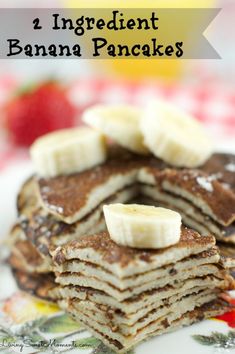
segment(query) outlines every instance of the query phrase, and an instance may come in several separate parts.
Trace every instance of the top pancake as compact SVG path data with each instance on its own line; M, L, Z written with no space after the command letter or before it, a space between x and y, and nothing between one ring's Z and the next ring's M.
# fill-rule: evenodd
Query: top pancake
M108 271L112 272L121 278L138 274L154 269L159 268L167 264L173 263L191 255L200 253L209 249L215 245L215 240L213 236L205 236L203 237L195 231L186 228L182 228L181 239L177 244L164 249L152 250L131 248L118 245L110 239L108 232L105 232L89 236L84 236L77 240L72 241L63 246L59 247L52 253L54 262L57 264L62 264L72 259L76 259L93 263L101 266Z
M155 183L160 183L164 179L174 183L173 187L178 186L184 190L188 191L197 197L201 198L207 207L205 211L210 210L215 220L221 224L226 226L232 223L235 218L235 213L234 172L228 171L228 166L232 165L235 159L235 155L219 154L214 154L200 170L189 169L185 170L171 168L161 161L153 157L144 157L136 155L116 146L111 146L108 159L104 164L86 171L66 176L60 176L48 179L39 179L38 183L42 204L46 210L65 222L70 224L75 222L94 210L102 201L119 190L137 182L144 182L140 177L142 169L148 171L155 179ZM212 187L208 189L203 186L210 183Z
M160 172L151 167L146 168L146 173L154 177L156 185L160 186L164 190L180 196L191 202L202 210L207 215L220 224L226 226L232 224L235 220L235 194L231 189L225 188L223 183L218 180L211 175L209 175L202 171L198 170L184 169L180 170L167 168Z
M40 205L37 190L37 182L34 176L32 177L24 183L18 196L17 206L21 231L25 236L29 242L35 246L42 256L49 256L49 249L52 249L82 235L91 233L99 230L100 231L105 229L105 224L102 215L102 207L103 203L126 203L136 196L138 189L136 185L130 186L119 191L103 201L97 208L77 222L70 224L65 223L61 220L57 220L54 215L50 214Z
M136 182L138 169L145 163L146 159L140 156L128 152L121 148L115 146L110 149L108 160L103 164L86 171L66 176L60 176L48 179L39 179L39 185L41 198L44 206L47 210L61 219L68 223L72 223L80 219L97 207L100 202L127 186Z

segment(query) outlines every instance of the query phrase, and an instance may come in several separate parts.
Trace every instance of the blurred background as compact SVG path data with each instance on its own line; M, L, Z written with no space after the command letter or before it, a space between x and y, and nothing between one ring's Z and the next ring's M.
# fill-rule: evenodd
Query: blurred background
M222 10L206 31L206 36L221 56L222 60L118 60L0 60L0 211L8 210L0 215L2 217L0 235L6 235L15 217L15 198L20 185L27 176L33 171L28 154L28 147L37 136L52 130L74 125L79 125L82 111L87 107L95 103L129 102L139 105L145 104L147 100L162 97L183 108L197 117L206 127L215 140L216 149L235 152L235 35L234 27L235 19L235 0L227 0L94 0L0 0L0 7L29 7L34 8L45 7L53 8L64 7L83 7L103 8L140 7L146 8L169 7L218 7ZM186 34L190 35L191 27Z
M37 61L11 60L1 61L0 72L2 76L8 69L20 79L27 79L47 77L49 75L54 74L63 79L69 80L74 79L74 75L85 77L121 77L135 79L157 78L194 83L203 82L208 84L219 80L227 85L235 86L235 68L233 64L235 57L235 46L233 45L235 38L234 26L235 12L235 0L229 0L135 0L115 0L111 1L107 0L36 0L10 0L0 0L0 7L64 7L99 7L114 8L115 6L121 8L142 7L144 8L171 7L215 7L223 9L206 31L206 35L210 41L215 47L222 57L222 60L184 61L180 61L174 60L170 63L165 61L144 60L108 61L103 62L95 61L81 61L67 60L61 61L49 60ZM190 36L190 27L188 33Z
M22 146L29 145L35 136L49 130L62 128L67 125L79 124L79 116L83 109L96 102L133 102L141 105L151 98L158 96L166 98L196 115L200 120L204 121L211 133L222 145L231 147L235 134L235 33L234 29L235 11L235 0L229 0L124 0L33 0L0 0L0 7L28 7L35 8L35 15L37 7L70 7L72 12L72 7L107 7L111 8L118 7L153 7L218 7L222 10L205 32L206 36L221 56L221 60L112 60L0 60L0 67L0 166L11 161L11 157L20 156L26 156ZM46 116L47 110L46 103L44 111L36 110L34 115L38 117L32 118L32 114L19 114L28 103L22 106L22 86L24 94L33 92L24 88L35 88L37 83L46 81L51 78L56 79L66 90L64 94L77 111L72 113L72 109L67 123L65 117L57 118L57 122L52 122L55 117L51 116L51 120L44 124L42 117ZM190 27L186 35L190 35ZM26 129L26 134L21 132ZM47 95L47 89L43 97ZM42 129L38 129L41 123Z

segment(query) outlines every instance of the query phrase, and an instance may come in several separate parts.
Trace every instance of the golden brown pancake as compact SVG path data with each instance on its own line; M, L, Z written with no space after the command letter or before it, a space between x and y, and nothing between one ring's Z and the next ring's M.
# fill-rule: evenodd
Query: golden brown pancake
M155 184L163 190L185 199L189 201L207 215L222 225L227 226L231 224L235 221L235 195L232 190L225 188L222 183L203 172L198 170L182 169L184 170L166 169L160 172L152 168L147 168L145 173L151 175ZM145 183L145 182L143 177L141 182Z
M196 320L194 315L199 313L203 318L212 313L207 309L214 309L220 295L225 290L235 289L235 282L229 274L228 264L222 261L213 236L202 236L195 231L182 227L181 239L177 244L160 250L146 249L138 249L121 246L112 241L107 232L83 237L68 243L52 252L56 277L56 281L59 285L54 292L56 296L63 299L67 310L76 319L83 324L112 349L119 351L127 350L151 336L163 333L167 330L173 330L181 326L190 324ZM216 308L216 314L223 313L225 306L220 309Z
M34 274L29 274L17 269L13 269L13 274L16 281L20 289L40 298L47 300L54 301L53 297L50 296L50 291L54 289L56 285L54 281L54 275L51 273L46 275Z
M192 324L205 319L217 316L226 312L231 311L234 307L228 303L222 300L214 300L186 313L180 317L170 322L166 320L162 319L161 327L154 331L149 334L149 337L151 337L174 331L186 326L192 325ZM98 338L102 340L104 343L106 345L116 352L125 353L128 347L122 342L103 332L103 327L98 323L89 321L86 317L83 322L84 327L85 327ZM77 312L73 308L73 307L71 304L67 305L72 316L76 319L78 319ZM134 341L132 346L136 345L137 341L138 340ZM128 349L132 348L129 345Z
M235 213L234 172L227 170L233 166L234 155L218 154L214 154L200 170L192 169L179 169L173 168L153 157L140 157L136 155L117 148L111 148L110 156L106 163L93 169L81 173L68 176L61 176L50 179L39 179L39 189L43 207L57 218L61 219L66 223L72 223L90 213L106 198L122 188L126 188L135 183L139 183L152 186L167 194L171 194L175 199L184 200L197 209L197 213L203 217L211 219L211 222L218 226L220 235L218 238L229 236L228 241L233 242L234 235ZM191 221L188 225L197 229L197 224ZM202 229L199 224L199 230L201 233ZM203 221L204 228L207 221ZM161 206L161 201L156 200ZM143 189L140 193L144 194ZM176 205L175 210L178 210Z
M72 241L63 246L57 248L55 252L53 252L53 259L56 264L62 264L68 260L76 258L89 261L89 257L84 254L83 257L83 250L89 249L92 254L95 253L108 269L106 270L112 270L113 267L118 267L121 273L126 275L139 273L139 269L134 268L141 262L141 270L142 274L146 269L151 269L153 265L153 260L159 267L172 262L168 261L172 259L175 261L192 254L196 254L211 248L215 245L215 238L212 236L201 237L201 235L195 231L183 227L182 229L180 241L175 245L164 249L139 249L117 245L110 237L107 231L94 235L84 236L77 240ZM95 258L91 258L93 263L97 263Z
M137 175L139 168L150 161L146 158L133 154L121 148L115 146L110 148L108 160L103 164L81 173L77 173L67 176L60 176L48 179L39 179L39 189L44 208L67 223L72 223L79 220L93 210L104 200L118 191L137 182ZM163 164L159 162L161 166Z
M101 203L97 208L80 220L72 224L67 224L60 220L57 220L54 215L49 214L40 206L39 197L37 194L37 183L35 177L31 177L23 185L18 197L18 212L22 231L29 242L33 244L40 254L46 258L49 254L49 249L65 243L72 239L78 238L82 235L93 232L100 231L105 228L102 209L104 203L108 204L116 202L125 203L134 198L138 193L138 185L132 185L117 192Z
M140 189L142 196L140 200L142 204L158 206L164 207L170 209L175 210L180 213L182 218L182 222L189 227L196 230L203 235L213 234L216 238L216 239L224 242L235 243L235 223L225 227L214 220L207 215L203 214L199 208L192 204L187 200L179 196L174 195L173 193L164 191L158 187L149 185L141 184Z

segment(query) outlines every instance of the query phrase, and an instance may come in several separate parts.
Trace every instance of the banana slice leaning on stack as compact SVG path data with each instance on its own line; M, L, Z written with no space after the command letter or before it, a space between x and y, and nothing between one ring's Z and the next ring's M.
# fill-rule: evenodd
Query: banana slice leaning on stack
M34 164L36 171L40 177L54 177L63 174L70 174L76 172L80 172L102 163L106 160L107 150L106 141L105 137L96 130L86 127L82 127L78 128L75 128L60 130L45 135L34 142L30 149L30 154Z
M174 166L181 167L187 167L191 168L200 166L208 159L212 152L213 145L210 138L200 123L195 118L165 101L156 101L149 102L149 104L144 111L140 124L142 133L144 137L144 141L146 145L155 156Z
M179 241L181 233L181 218L180 214L169 209L151 206L136 204L128 204L126 205L118 203L116 204L105 205L103 208L107 228L113 241L120 245L136 248L164 248L175 244Z
M143 140L143 136L140 130L140 122L142 114L143 113L141 109L130 105L97 105L90 108L85 111L82 118L84 122L92 127L97 129L122 146L136 153L145 155L150 152L144 144Z

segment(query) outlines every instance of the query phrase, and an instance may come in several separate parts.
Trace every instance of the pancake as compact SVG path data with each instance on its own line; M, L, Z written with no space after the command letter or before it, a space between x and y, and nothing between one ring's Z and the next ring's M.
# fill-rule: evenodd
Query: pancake
M25 234L20 225L15 225L10 235L11 240L9 244L10 246L10 254L8 258L8 262L12 268L20 270L24 272L31 273L45 273L52 272L53 268L52 259L49 253L49 248L52 249L56 248L55 244L49 243L40 245L40 243L34 244L27 239ZM93 226L95 230L90 230L91 232L96 231L103 231L105 227L104 220L97 222L97 224ZM72 236L68 235L68 238L63 237L63 242L69 241ZM42 239L39 240L42 241ZM44 252L41 251L44 250Z
M235 223L232 224L226 227L216 222L210 217L202 213L199 208L195 206L185 199L172 193L164 191L156 186L153 186L145 184L141 184L140 189L143 196L144 203L160 206L178 211L181 214L183 223L191 228L195 229L203 235L212 234L219 240L226 242L235 242Z
M170 317L169 320L162 319L162 323L158 328L154 330L153 325L148 334L148 338L158 335L171 332L185 326L188 326L201 320L219 315L231 310L231 305L222 300L217 299L198 307L193 310L185 313L180 317L173 319L175 315L171 315L171 319ZM81 321L80 317L77 312L70 303L67 307L69 311L74 318L78 320L79 319L86 328L98 338L102 340L104 343L106 345L116 352L125 352L130 349L134 346L139 342L146 339L143 334L133 338L133 341L123 342L118 341L112 334L106 334L105 327L94 321L89 319L87 316Z
M71 284L94 288L103 291L121 301L135 295L137 295L145 291L163 287L168 284L173 285L181 280L179 279L185 280L190 278L199 277L212 274L219 275L219 270L216 266L212 265L204 265L197 268L199 269L194 268L186 269L183 274L170 276L169 278L164 277L151 282L147 282L136 287L132 287L122 290L112 284L106 282L101 279L94 277L88 277L82 274L78 273L63 273L59 275L56 272L56 281L62 285L67 285Z
M11 231L9 239L10 239L10 250L11 252L8 260L10 265L14 268L30 273L46 273L52 271L52 265L51 258L49 254L47 256L43 255L39 251L27 238L20 224L16 224Z
M67 176L61 176L50 179L38 179L42 208L67 224L73 224L91 214L95 216L95 211L97 207L113 194L122 189L127 189L134 184L140 183L139 194L149 197L150 192L147 187L151 188L155 194L153 198L160 206L169 205L174 209L182 213L185 224L197 230L203 234L213 233L219 241L223 239L227 242L235 242L235 208L234 171L232 167L235 159L235 155L229 154L214 154L200 169L178 169L168 166L157 158L151 157L141 157L126 151L121 148L111 146L108 160L102 165L84 172Z
M160 172L150 167L142 169L139 175L139 182L146 184L155 185L162 190L171 193L188 201L199 209L202 213L207 215L220 224L224 226L227 226L231 224L235 221L235 195L231 189L225 188L223 184L217 180L215 176L212 176L198 170L182 169L184 170L170 169L166 169Z
M158 182L161 186L166 181L166 187L169 183L173 183L173 187L182 188L190 200L192 199L191 192L195 191L198 197L197 204L206 210L208 215L225 226L232 223L235 219L235 197L231 189L233 185L234 176L234 172L229 171L227 166L229 166L233 163L234 155L216 154L199 170L192 169L180 170L168 167L159 160L152 157L148 158L140 157L117 148L114 154L111 147L110 157L106 163L98 167L79 174L75 174L68 176L61 176L50 179L39 179L39 185L40 193L44 207L66 222L71 223L85 215L95 208L95 195L100 202L116 191L139 180L144 183L146 183L144 176L151 179L154 183ZM73 204L71 201L71 196L73 196ZM228 189L225 185L229 185Z
M31 245L29 241L25 240L26 241L17 241L14 246L11 250L11 255L10 253L9 261L10 265L14 268L16 268L29 273L46 273L52 270L51 267L50 260L49 262L41 257L41 256L35 248Z
M110 307L116 309L121 313L125 314L126 318L129 318L137 313L141 314L149 309L153 309L158 303L160 305L168 303L168 298L175 296L178 297L185 293L193 292L196 289L202 289L206 287L208 289L216 289L214 288L225 290L233 286L233 281L231 277L223 276L222 280L222 273L220 279L213 275L209 275L202 277L188 279L183 282L176 283L172 285L167 285L163 287L147 291L133 297L120 301L108 295L103 291L86 287L76 286L72 285L66 286L58 286L52 290L55 298L73 299L73 301L80 300L84 301L86 300L101 305L105 304Z
M35 177L31 177L23 186L18 197L18 213L21 227L26 237L36 248L43 256L47 257L50 249L86 234L100 231L106 229L104 222L102 208L104 203L124 203L133 199L138 193L138 186L135 185L125 188L111 196L107 201L107 199L88 215L81 220L73 224L67 224L61 221L57 220L54 216L49 214L40 206L39 197L37 194L37 182Z
M148 313L134 323L126 324L123 323L121 318L115 316L104 307L99 308L96 304L85 302L81 302L71 301L73 309L80 313L81 318L88 317L90 321L97 322L103 326L105 334L111 334L116 339L120 341L128 341L133 336L138 336L139 332L148 330L159 327L164 317L170 319L170 314L174 314L173 319L176 319L186 312L192 310L196 307L209 302L217 298L217 292L212 293L210 290L202 290L195 294L190 294L190 295L181 297L178 301L171 303L171 298L169 305L158 306Z
M17 269L13 269L13 275L16 281L19 288L20 289L40 298L45 299L43 300L55 301L54 297L49 293L55 288L54 275L51 273L46 275L34 274L30 274Z
M88 301L71 300L72 305L77 311L81 311L84 313L91 313L91 318L97 319L100 322L112 328L116 325L118 331L120 331L123 335L134 334L143 327L163 316L167 316L167 312L177 312L177 308L181 307L189 309L190 305L194 307L198 300L203 297L207 297L206 302L210 301L208 297L215 299L217 296L217 292L211 293L210 289L195 288L168 298L166 303L164 305L164 301L154 304L150 307L148 309L144 308L128 317L121 313L103 304L101 305ZM94 318L94 312L96 317Z
M220 242L219 244L218 242L218 246L220 250L220 253L223 258L226 265L230 268L230 272L233 277L235 278L235 247L233 244L225 243Z
M23 291L29 292L31 294L46 300L55 301L58 299L54 296L50 295L50 291L56 287L54 274L52 273L51 264L51 258L47 259L47 258L42 257L35 247L26 239L21 227L18 223L12 228L10 236L11 252L8 261L12 269L14 277L16 281L19 288Z
M48 179L42 178L38 180L41 199L44 207L47 211L53 214L58 218L69 224L71 224L81 219L92 211L102 202L120 190L136 183L137 179L138 169L147 162L146 158L130 153L121 148L115 147L110 147L108 160L103 164L86 171L80 173L76 173L68 176L60 176Z
M118 279L118 287L121 291L130 287L136 287L148 282L158 279L175 275L184 270L194 268L202 265L219 262L220 257L218 254L217 248L216 247L209 250L190 257L185 258L180 262L174 263L146 272L135 275L134 277L130 276L117 279L116 275L112 272L108 271L102 267L94 264L90 262L86 262L79 260L72 260L64 263L60 266L55 267L57 274L65 273L69 274L70 273L78 274L89 277L95 277L115 286Z
M225 258L230 260L230 262L235 261L235 246L232 244L219 242L218 244L218 248L219 246L221 256L225 257Z
M54 289L54 296L64 300L67 311L113 349L118 350L127 350L137 343L149 337L152 333L157 334L167 328L175 328L171 324L175 323L197 309L216 300L224 290L231 290L235 288L235 282L229 274L226 263L222 262L216 246L214 237L210 236L203 237L196 232L182 227L181 237L178 244L160 250L138 249L130 248L118 245L111 240L107 232L84 237L57 248L52 254L54 263L54 270L58 287Z
M179 212L185 225L198 231L203 235L213 234L219 241L235 243L235 224L234 220L235 214L235 194L233 181L235 180L232 168L235 159L235 155L225 154L214 154L210 160L199 170L187 169L178 169L168 168L161 171L160 172L151 167L143 168L139 173L140 191L143 197L150 199L147 203L152 203L155 205L172 209Z
M104 232L96 235L84 236L77 240L72 241L63 246L57 248L52 254L55 265L60 265L71 259L76 259L89 262L100 265L108 271L114 273L121 278L146 272L180 260L187 257L209 250L215 245L215 238L212 236L207 236L203 237L195 231L186 228L182 228L180 241L176 245L164 249L152 250L131 248L118 245L110 239L108 232Z

